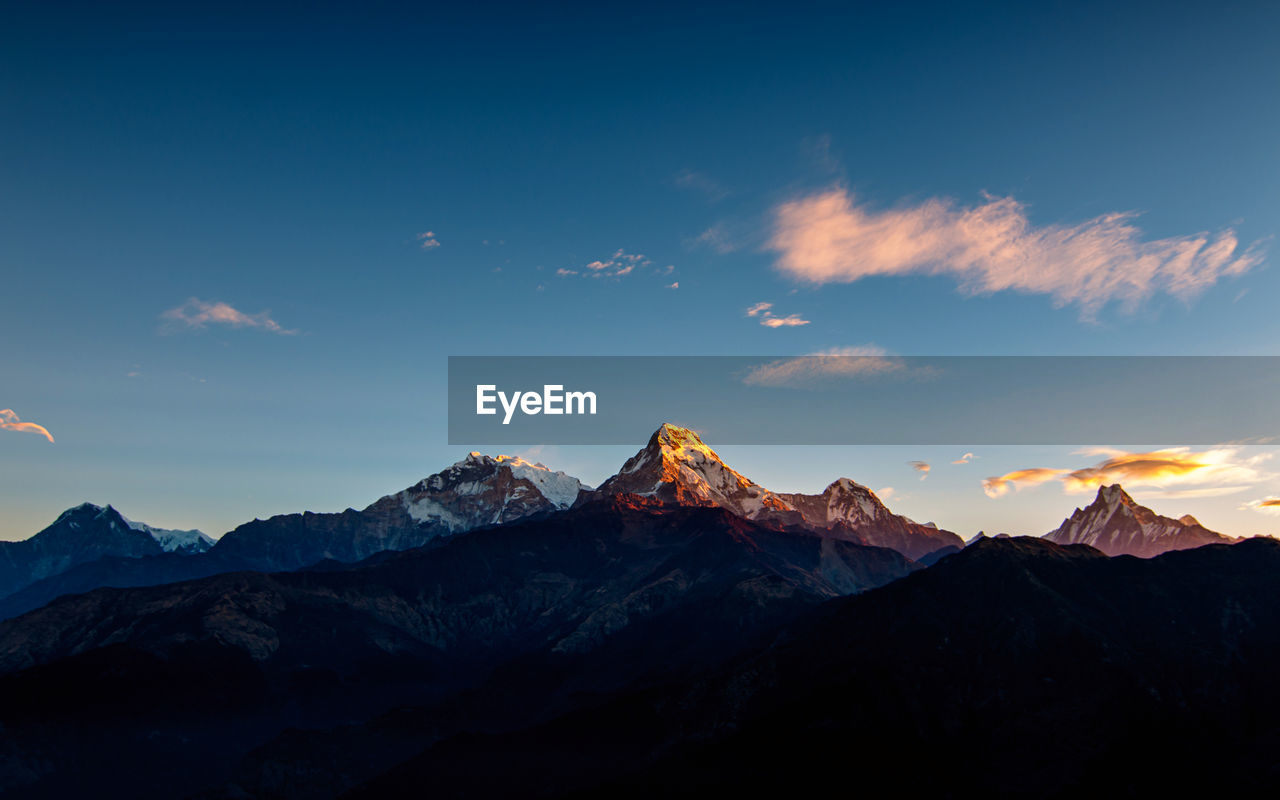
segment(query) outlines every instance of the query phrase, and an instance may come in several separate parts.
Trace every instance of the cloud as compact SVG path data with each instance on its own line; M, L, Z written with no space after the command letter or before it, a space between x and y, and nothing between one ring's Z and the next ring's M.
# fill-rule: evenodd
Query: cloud
M40 425L30 422L22 422L17 414L11 409L0 409L0 430L5 430L38 434L44 436L50 443L54 443L54 438L47 429Z
M1071 471L1062 478L1066 491L1073 493L1090 492L1101 486L1118 483L1136 486L1166 487L1211 484L1217 487L1237 486L1255 483L1263 477L1257 467L1272 454L1266 453L1250 458L1242 457L1237 448L1220 448L1197 452L1184 447L1145 452L1133 452L1104 448L1085 450L1085 454L1109 456L1105 460L1092 467Z
M955 276L963 291L976 294L1009 290L1050 295L1058 306L1077 304L1083 318L1092 318L1107 302L1118 301L1130 311L1156 291L1187 300L1224 277L1242 274L1263 261L1260 243L1241 250L1234 230L1144 241L1131 213L1111 213L1073 225L1032 225L1023 205L1013 199L987 196L981 204L967 208L947 199L933 199L880 212L858 203L846 189L837 188L778 205L769 248L779 253L776 264L782 272L813 283L852 282L869 276L918 274Z
M1033 468L1012 471L1001 476L985 478L982 482L983 490L989 497L996 498L1003 496L1011 490L1016 490L1025 486L1038 485L1061 475L1065 470L1042 468Z
M1280 498L1272 497L1267 497L1269 498L1253 500L1240 507L1244 510L1251 510L1274 515L1280 515Z
M796 327L810 324L809 320L804 319L797 314L792 314L785 317L768 316L761 320L761 325L771 328L788 327Z
M967 452L958 459L951 462L953 464L957 465L968 464L977 457L972 452Z
M773 303L761 302L753 305L746 309L745 314L749 317L758 317L761 325L771 328L790 327L796 327L810 324L810 321L803 318L798 314L791 314L785 317L780 317L772 313Z
M584 265L579 269L573 269L561 268L556 270L556 276L565 277L580 274L587 277L596 278L608 278L617 279L625 276L638 269L645 269L653 266L653 262L644 255L628 253L621 249L617 249L610 257L591 261ZM674 271L674 267L667 267L663 274L669 274Z
M830 379L850 379L906 371L906 365L899 359L887 356L884 350L874 345L855 347L834 348L804 356L778 360L754 367L743 377L743 382L749 385L802 387Z
M723 224L717 224L705 230L690 241L686 239L686 246L695 247L707 247L722 255L734 252L739 246Z
M420 246L423 251L439 247L440 243L432 230L417 234L417 238L420 242Z
M674 290L679 288L680 285L678 281L677 281L667 285L665 288Z
M921 474L920 480L925 480L931 470L931 466L928 462L916 460L907 462L913 469Z
M715 180L704 174L693 170L685 169L675 175L672 181L679 187L696 191L702 194L713 202L719 202L731 193Z
M297 334L296 330L285 329L272 318L267 310L254 314L246 314L223 302L208 302L195 298L189 298L184 304L161 313L161 318L169 322L171 327L184 327L190 329L202 329L211 324L224 325L235 328L251 328L283 335Z
M1264 453L1248 456L1238 448L1222 447L1201 451L1178 447L1145 452L1131 452L1109 448L1084 449L1081 454L1107 457L1094 466L1076 469L1039 468L1019 471L983 481L984 490L989 496L998 497L1019 486L1039 484L1054 478L1060 479L1066 493L1089 493L1100 487L1117 483L1130 487L1150 487L1161 490L1164 497L1193 497L1216 496L1239 492L1269 477L1260 467L1273 453Z
M896 492L895 488L887 485L874 493L883 501L887 501L893 498Z

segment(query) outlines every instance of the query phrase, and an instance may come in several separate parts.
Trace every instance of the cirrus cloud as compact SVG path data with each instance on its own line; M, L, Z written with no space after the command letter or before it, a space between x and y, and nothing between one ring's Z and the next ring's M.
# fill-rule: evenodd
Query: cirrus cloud
M18 432L32 433L44 436L50 443L54 443L54 438L46 428L33 422L23 422L13 409L0 409L0 430L6 430Z
M284 328L270 316L268 310L252 314L244 313L224 302L209 302L190 297L185 303L162 313L161 318L167 322L169 328L203 329L210 325L223 325L234 328L251 328L282 335L294 335L298 331Z
M1115 300L1131 311L1156 291L1187 300L1224 277L1242 274L1263 261L1259 243L1242 249L1233 229L1145 241L1131 213L1109 213L1078 224L1033 225L1023 205L1010 197L986 196L983 203L968 208L944 197L878 212L859 202L843 187L782 203L774 212L774 228L768 247L778 253L777 268L791 276L814 283L850 283L869 276L918 274L955 276L964 292L979 294L1008 290L1050 295L1058 306L1077 305L1083 318L1092 318L1104 305Z

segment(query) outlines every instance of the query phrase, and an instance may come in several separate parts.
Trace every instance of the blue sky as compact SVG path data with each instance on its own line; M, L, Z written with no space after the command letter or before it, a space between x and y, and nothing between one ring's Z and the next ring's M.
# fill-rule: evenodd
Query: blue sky
M1275 354L1280 322L1271 312L1280 276L1270 265L1280 214L1280 155L1277 151L1280 9L1268 4L789 5L647 6L622 12L595 6L394 9L34 6L10 10L0 38L0 405L56 437L0 429L0 537L27 537L77 501L111 502L135 519L218 534L256 515L363 506L459 459L466 450L445 444L445 357L475 354L793 355L873 345L895 354ZM1051 482L988 498L980 480L1024 468L1085 468L1104 457L1063 448L979 448L974 463L949 465L962 454L926 448L723 448L729 463L775 490L817 490L840 474L893 492L892 507L970 535L978 529L1044 532L1082 500ZM1102 277L1128 274L1186 236L1235 237L1234 259L1200 263L1192 289L1159 271L1127 307L1115 292L1065 302L1062 283L1027 281L992 290L1007 274L990 258L965 272L949 236L999 198L1013 198L1034 270L1058 262L1052 235L1095 234L1120 255L1095 265ZM781 210L826 197L845 203L841 236L867 218L881 224L846 238L865 251L866 237L920 218L943 233L939 261L808 262L779 245ZM1193 514L1225 533L1277 532L1277 519L1240 506L1280 492L1261 460L1247 489L1214 497L1152 498L1158 511ZM633 448L547 448L540 459L596 483L615 469ZM1132 234L1104 230L1095 220L1132 211ZM795 221L793 243L824 232L809 216ZM920 481L908 460L941 464ZM823 263L838 277L813 280Z

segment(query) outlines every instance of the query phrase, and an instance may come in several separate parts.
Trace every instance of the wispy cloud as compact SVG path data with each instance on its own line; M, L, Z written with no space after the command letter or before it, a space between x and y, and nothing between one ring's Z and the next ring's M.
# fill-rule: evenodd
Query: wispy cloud
M739 244L723 224L717 223L702 232L691 240L686 240L686 245L691 249L699 247L706 247L722 255L734 252L739 248Z
M1016 490L1026 486L1031 486L1041 484L1061 475L1067 470L1044 468L1032 468L1012 471L1000 476L987 478L982 481L983 490L989 497L996 498L1003 496L1011 490Z
M931 470L931 466L928 462L917 460L907 462L916 471L921 474L919 479L925 480L928 476Z
M416 237L420 243L421 250L429 250L442 246L437 238L435 233L431 231L427 231L418 234Z
M677 281L665 286L665 288L674 290L679 289L680 283Z
M809 320L805 319L798 314L792 314L785 317L768 316L761 320L761 325L769 328L792 327L804 326L810 324Z
M745 311L746 316L759 319L761 325L770 328L807 326L810 322L798 314L793 314L783 317L776 316L772 311L773 303L761 302L748 307Z
M619 279L636 271L651 268L654 262L642 254L627 253L624 249L618 249L608 258L596 259L576 269L564 268L557 269L555 274L561 278L581 275L586 277ZM664 275L669 274L675 270L673 265L658 271Z
M695 191L703 195L712 202L719 202L731 193L717 181L703 173L685 168L673 177L673 182L679 187Z
M209 302L190 297L184 304L161 313L161 318L167 322L169 328L203 329L210 325L223 325L234 328L251 328L282 335L293 335L298 331L284 328L271 317L267 310L253 314L244 313L223 302Z
M1248 455L1238 448L1224 447L1200 451L1179 447L1145 452L1131 452L1110 448L1089 448L1081 454L1107 457L1092 467L1074 469L1044 468L1021 470L983 480L984 491L990 496L998 497L1024 485L1033 485L1057 478L1067 493L1086 493L1118 482L1128 487L1148 487L1161 490L1165 497L1193 497L1216 496L1239 492L1269 477L1262 469L1263 463L1271 457L1271 453Z
M1274 497L1268 497L1268 498L1253 500L1240 507L1245 510L1251 510L1274 515L1280 515L1280 498Z
M5 430L19 432L32 433L44 436L50 443L54 443L54 438L47 429L40 425L32 422L23 422L13 409L0 409L0 430Z
M1242 274L1263 261L1260 243L1242 249L1233 230L1144 241L1131 213L1111 213L1077 224L1032 225L1022 204L1013 199L987 196L982 204L966 207L944 198L878 211L858 202L846 189L836 188L777 206L769 248L778 252L777 267L787 274L813 283L851 282L873 275L931 274L955 276L964 292L985 293L1009 290L1050 295L1058 305L1076 304L1085 318L1093 317L1107 302L1118 301L1129 311L1158 291L1187 300L1224 277Z
M974 460L977 457L971 452L967 452L958 459L951 462L952 464L959 465L967 464Z
M748 371L742 381L749 385L804 388L832 379L852 379L903 371L907 369L901 359L887 356L884 350L874 345L834 348L804 356L777 360L754 367Z

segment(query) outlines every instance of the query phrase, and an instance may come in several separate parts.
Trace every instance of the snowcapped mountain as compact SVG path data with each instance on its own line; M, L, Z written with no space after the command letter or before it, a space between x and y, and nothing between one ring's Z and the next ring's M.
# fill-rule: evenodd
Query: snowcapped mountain
M931 523L922 524L890 511L872 490L847 478L841 478L830 484L820 495L780 494L779 498L800 512L809 526L815 528L852 531L860 541L867 544L895 549L915 561L947 549L961 549L964 541L955 534L938 528Z
M630 493L684 505L719 506L747 519L802 526L867 544L892 548L915 560L944 548L963 546L957 535L893 514L869 488L842 477L817 495L773 493L730 468L694 431L665 423L653 434L645 448L629 459L618 473L604 482L591 496L605 496Z
M681 505L718 506L747 519L775 519L780 517L798 523L801 516L786 501L727 466L713 450L706 445L693 430L664 423L652 436L644 448L625 462L621 470L598 487L594 494L601 496L635 494Z
M210 554L259 569L291 570L328 559L352 563L386 550L401 550L422 546L433 539L570 507L586 487L574 477L513 456L487 456L473 451L466 458L402 491L381 498L360 512L352 509L339 513L317 514L308 512L278 516L248 523L223 536Z
M133 521L121 515L121 517L127 525L135 530L146 532L159 543L164 552L194 554L205 552L214 545L215 540L198 530L180 530L159 528L143 523Z
M399 505L418 524L443 525L451 533L486 525L503 523L541 512L565 509L572 505L585 487L579 480L560 471L554 472L541 463L532 463L518 457L503 455L492 457L471 451L465 459L403 491L379 500L370 510L385 504Z
M198 531L171 531L129 521L110 505L102 507L87 502L62 512L52 524L29 539L13 542L0 542L0 596L6 596L35 582L62 573L79 565L107 557L141 557L169 552L198 553L212 545L212 541Z
M1100 488L1094 501L1087 508L1079 508L1055 530L1045 535L1046 539L1058 544L1083 543L1094 547L1109 555L1127 554L1142 557L1151 557L1167 551L1187 549L1215 543L1232 543L1238 540L1206 529L1190 514L1177 519L1162 516L1139 504L1117 484Z

